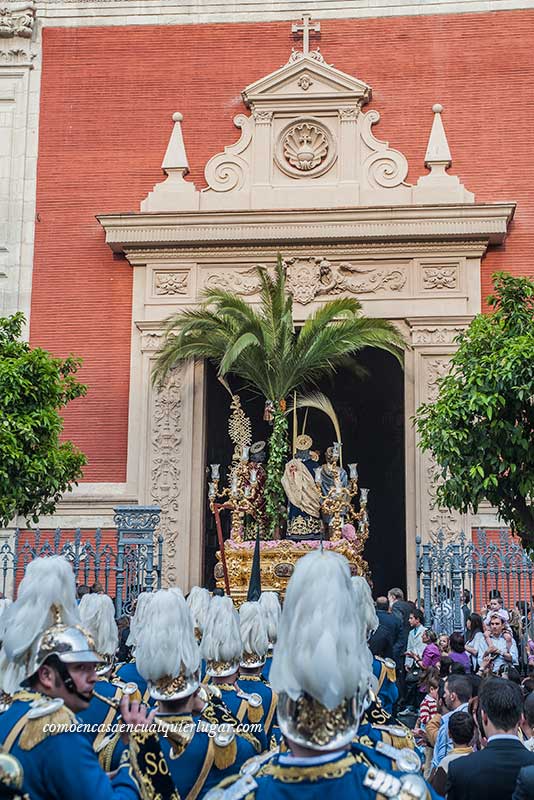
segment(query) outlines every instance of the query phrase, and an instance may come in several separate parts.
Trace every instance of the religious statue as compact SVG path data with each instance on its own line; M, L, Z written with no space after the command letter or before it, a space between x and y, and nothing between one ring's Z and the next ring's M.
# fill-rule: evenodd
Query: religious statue
M249 460L247 465L248 481L245 476L245 485L249 485L253 499L254 511L245 515L244 540L254 540L259 526L260 539L267 538L268 524L265 508L266 504L264 494L264 490L267 474L264 465L267 457L266 442L261 440L251 444L249 452Z
M321 491L322 497L326 497L335 486L337 480L343 488L347 488L349 484L346 470L337 465L337 460L334 456L334 448L331 446L325 450L325 462L321 468L320 479ZM331 521L331 516L323 513L323 521L328 528Z
M315 539L319 538L322 530L322 524L320 516L321 498L315 486L314 476L317 462L312 459L310 453L313 442L310 436L302 434L296 438L296 450L295 455L286 465L282 479L282 485L288 499L287 538L295 540Z

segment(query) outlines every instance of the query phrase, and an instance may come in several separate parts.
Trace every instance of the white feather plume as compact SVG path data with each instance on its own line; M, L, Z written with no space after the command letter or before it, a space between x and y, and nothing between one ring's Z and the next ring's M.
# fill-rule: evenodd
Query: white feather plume
M207 661L235 661L240 659L242 655L242 644L239 625L239 618L230 597L226 596L222 597L214 596L211 600L204 629L201 645L201 656Z
M243 648L244 653L249 653L257 655L261 659L265 658L269 647L269 640L263 610L259 602L244 602L239 609L239 616L240 630Z
M211 600L210 592L206 589L198 586L193 586L187 598L187 603L190 609L193 619L195 625L199 630L202 635L204 628L209 607Z
M361 617L362 621L367 637L377 630L379 623L370 587L367 581L361 576L353 576L351 579L356 600L356 605Z
M279 598L277 592L264 592L260 595L259 602L263 611L266 624L269 641L272 644L276 643L279 623L282 611Z
M138 595L136 605L135 612L130 621L130 626L129 635L126 644L131 647L136 647L138 636L144 625L144 621L148 608L149 604L153 598L153 593L149 592L143 592Z
M136 648L136 665L139 672L147 681L155 682L165 677L177 677L183 671L188 676L193 675L200 668L200 653L195 639L192 619L184 597L171 590L159 590L153 596L145 611L143 625L138 634Z
M34 641L55 623L53 606L57 607L63 623L67 625L81 624L76 601L76 591L75 580L71 565L63 556L37 558L28 564L24 577L19 587L17 600L9 606L2 615L0 625L0 636L2 640L2 648L0 652L0 685L7 693L14 693L26 676L26 657Z
M82 625L93 637L97 652L101 655L113 656L117 650L119 641L118 630L115 618L115 610L113 602L109 596L104 594L86 594L80 600L79 609Z
M367 691L372 673L370 655L364 639L363 628L355 603L348 561L337 553L316 551L300 559L289 582L279 628L277 645L274 651L270 677L271 686L278 693L283 692L296 700L304 691L331 710L359 691L362 695Z

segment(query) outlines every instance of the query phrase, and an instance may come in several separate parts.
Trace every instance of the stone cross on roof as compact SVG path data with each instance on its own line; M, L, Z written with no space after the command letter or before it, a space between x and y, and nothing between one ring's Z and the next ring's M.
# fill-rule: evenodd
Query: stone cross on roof
M302 16L303 24L295 23L292 24L292 33L296 34L303 33L303 55L309 55L309 49L310 33L314 32L319 33L321 28L320 22L311 23L311 14L307 13L303 13Z

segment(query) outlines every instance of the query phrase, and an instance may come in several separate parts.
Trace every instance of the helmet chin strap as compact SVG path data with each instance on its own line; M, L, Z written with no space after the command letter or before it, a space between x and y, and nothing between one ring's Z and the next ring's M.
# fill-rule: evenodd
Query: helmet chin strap
M57 671L63 684L69 693L73 694L86 703L90 702L92 691L88 694L84 694L78 691L73 679L68 670L66 665L56 656L53 665Z

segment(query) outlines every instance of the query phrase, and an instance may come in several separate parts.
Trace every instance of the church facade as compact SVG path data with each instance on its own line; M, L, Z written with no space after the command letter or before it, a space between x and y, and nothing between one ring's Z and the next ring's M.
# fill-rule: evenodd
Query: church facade
M9 5L0 35L1 162L4 176L5 245L0 251L0 293L3 315L22 308L28 317L30 340L58 355L81 354L88 395L66 411L66 433L89 456L84 481L40 527L109 527L117 503L160 504L167 580L187 587L203 580L207 379L202 364L176 370L161 391L151 386L151 365L161 341L164 320L172 313L199 305L204 287L222 286L253 303L259 299L254 266L274 264L280 251L285 261L297 322L340 293L359 298L367 315L393 320L407 340L404 369L406 558L408 584L414 586L416 534L428 541L442 528L448 537L495 521L490 508L471 519L436 507L433 463L419 452L411 420L419 403L432 399L454 349L454 338L484 306L494 272L501 269L527 275L533 242L528 224L534 209L532 148L528 138L531 40L534 36L534 11L527 6L450 3L364 7L348 1L342 13L327 1L309 4L311 20L285 3L177 4L153 1L61 2Z

